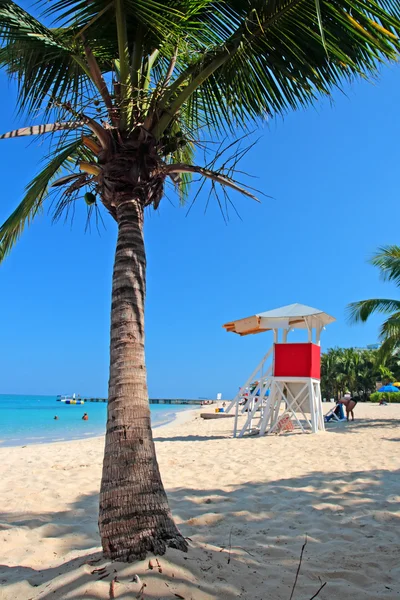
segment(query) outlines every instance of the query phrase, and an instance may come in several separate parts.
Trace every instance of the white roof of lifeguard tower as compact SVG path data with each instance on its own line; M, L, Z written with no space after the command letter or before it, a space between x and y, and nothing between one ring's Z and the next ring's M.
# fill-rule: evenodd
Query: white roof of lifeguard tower
M322 327L335 321L335 318L318 309L297 303L260 313L243 319L232 321L222 326L229 332L237 333L242 336L276 329L303 328L307 329L317 327Z

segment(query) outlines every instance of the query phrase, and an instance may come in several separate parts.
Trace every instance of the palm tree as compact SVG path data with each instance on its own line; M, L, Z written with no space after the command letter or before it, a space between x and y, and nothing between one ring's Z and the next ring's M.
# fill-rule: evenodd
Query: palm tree
M400 348L400 300L390 299L370 299L351 303L348 308L350 321L354 323L359 322L366 322L371 315L375 313L381 313L389 316L383 323L380 329L380 338L382 342L380 349L380 354L382 358L390 356L394 350ZM385 281L391 281L400 287L400 247L395 245L381 247L369 262L379 268L381 277Z
M217 168L215 155L207 165L195 165L195 149L207 145L207 136L219 137L248 127L249 123L309 104L355 76L373 75L382 61L395 60L399 53L400 11L396 0L91 0L42 0L41 22L10 0L0 0L1 63L18 85L18 109L29 116L45 115L51 123L27 127L4 134L2 138L30 135L50 136L51 146L46 166L29 185L24 199L0 229L1 256L6 256L24 228L40 213L50 190L56 191L53 207L56 220L84 196L90 215L103 207L117 223L118 235L113 272L108 417L100 503L99 525L105 557L129 561L150 552L163 553L168 545L185 550L187 545L173 522L157 464L150 423L144 351L144 307L146 284L146 256L142 230L146 206L158 209L168 177L185 199L192 174L210 179L213 192L219 183L228 203L227 188L255 197L235 181L235 165L243 150L231 151L232 157Z
M338 348L331 349L321 355L321 388L323 395L329 399L332 397L337 398L339 397L342 384L342 374L340 369L342 361L342 349Z
M366 400L370 393L374 391L376 382L384 377L389 376L390 381L393 381L393 374L388 368L382 364L382 358L378 350L373 350L353 348L331 348L321 356L321 387L323 395L329 398L334 397L339 398L347 389L353 394L359 395Z
M379 375L384 367L381 363L382 360L377 350L367 349L359 350L361 360L356 375L357 376L356 383L356 391L366 400L368 399L370 394L376 390L376 383L379 379Z

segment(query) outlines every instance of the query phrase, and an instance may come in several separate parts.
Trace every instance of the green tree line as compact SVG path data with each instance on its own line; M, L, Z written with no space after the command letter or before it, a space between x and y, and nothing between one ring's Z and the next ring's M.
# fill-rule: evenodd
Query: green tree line
M382 357L382 353L378 350L351 348L342 348L337 347L329 349L321 358L321 387L322 397L328 399L341 397L347 390L353 395L358 395L361 400L367 401L372 393L376 391L376 382L382 382L383 384L400 381L400 361L398 356L394 355L387 357Z

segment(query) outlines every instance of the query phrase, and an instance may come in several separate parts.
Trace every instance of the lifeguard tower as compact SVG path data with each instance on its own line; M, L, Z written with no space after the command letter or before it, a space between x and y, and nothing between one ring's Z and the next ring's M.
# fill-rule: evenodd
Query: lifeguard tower
M241 336L273 331L273 344L227 408L226 413L235 410L234 437L241 437L246 433L263 435L280 430L282 424L298 427L302 431L316 433L325 429L322 408L320 385L320 335L325 326L335 321L333 317L317 309L300 304L293 304L227 323L222 327ZM308 334L308 342L296 343L288 343L288 334L295 329L304 329ZM246 417L244 423L239 421L240 413Z

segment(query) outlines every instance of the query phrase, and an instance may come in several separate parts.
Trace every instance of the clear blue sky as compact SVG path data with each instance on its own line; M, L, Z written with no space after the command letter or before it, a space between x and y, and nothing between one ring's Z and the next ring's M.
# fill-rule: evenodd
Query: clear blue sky
M377 271L365 262L380 244L399 243L399 121L400 67L383 68L381 79L373 85L363 81L334 94L335 105L325 100L315 108L290 114L283 122L280 118L258 132L263 138L242 163L242 169L259 177L254 184L271 196L258 205L247 198L231 195L243 220L239 220L232 211L230 223L224 224L217 207L212 205L204 216L205 195L199 199L190 214L164 200L158 213L147 213L146 238L148 255L147 358L150 396L157 397L214 397L218 391L230 398L270 345L270 333L242 338L225 332L221 326L226 321L295 302L321 308L338 319L324 333L323 346L362 346L376 341L379 317L362 326L348 326L344 309L350 301L379 296L396 296L396 289L379 281ZM0 393L52 394L72 392L97 395L107 394L111 275L116 232L114 223L106 217L107 232L85 234L83 212L72 225L54 224L46 213L28 229L0 270L1 343L0 348ZM25 186L38 169L42 148L21 139L0 141L2 186L0 221L5 219L21 198ZM15 93L1 73L0 128L4 132L20 124L14 116Z

